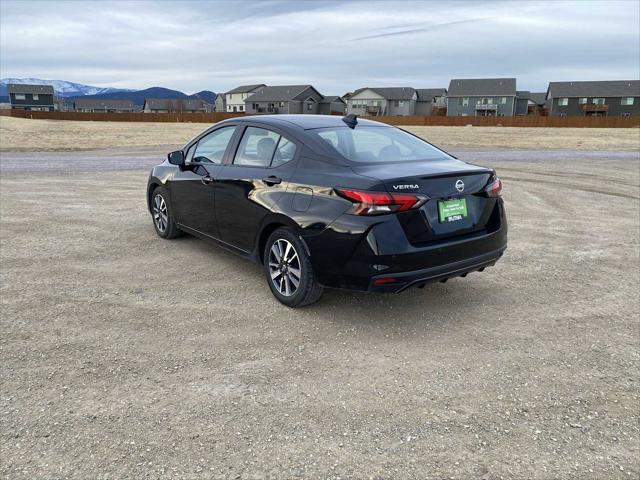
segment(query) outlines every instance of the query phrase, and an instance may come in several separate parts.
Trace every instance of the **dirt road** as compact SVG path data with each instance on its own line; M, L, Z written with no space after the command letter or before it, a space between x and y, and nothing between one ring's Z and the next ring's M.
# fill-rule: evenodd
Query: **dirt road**
M397 295L377 296L329 290L318 304L301 310L289 310L273 300L259 267L191 237L166 242L155 235L144 201L146 170L111 170L101 175L77 162L73 169L51 153L53 168L31 170L27 154L2 155L3 172L0 183L1 301L0 476L13 479L104 478L297 478L570 479L638 478L640 471L639 193L640 161L637 153L465 152L460 157L496 167L505 184L504 194L510 223L509 248L502 262L485 272ZM148 155L131 151L127 158L147 163Z

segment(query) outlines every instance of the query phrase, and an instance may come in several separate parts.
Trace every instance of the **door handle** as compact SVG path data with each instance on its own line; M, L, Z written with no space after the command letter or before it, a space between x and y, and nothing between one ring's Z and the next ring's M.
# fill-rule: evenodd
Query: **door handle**
M214 178L208 175L203 177L202 176L201 182L206 185L209 185L215 182Z
M263 182L269 186L274 186L272 185L280 184L282 181L282 179L273 175L262 179Z

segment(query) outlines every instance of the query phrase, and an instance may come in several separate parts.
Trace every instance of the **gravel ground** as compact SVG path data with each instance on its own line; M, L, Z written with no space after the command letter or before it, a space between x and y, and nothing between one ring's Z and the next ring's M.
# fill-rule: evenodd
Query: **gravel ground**
M156 237L145 204L146 169L156 152L91 153L96 158L125 158L137 169L125 171L114 167L100 177L82 157L3 154L0 188L0 290L2 333L0 340L0 476L13 479L236 478L603 479L640 477L639 181L639 153L465 151L459 156L496 167L505 182L504 194L510 223L509 248L503 260L483 273L394 295L369 295L329 290L318 304L299 310L286 309L272 298L259 267L191 236L168 242Z

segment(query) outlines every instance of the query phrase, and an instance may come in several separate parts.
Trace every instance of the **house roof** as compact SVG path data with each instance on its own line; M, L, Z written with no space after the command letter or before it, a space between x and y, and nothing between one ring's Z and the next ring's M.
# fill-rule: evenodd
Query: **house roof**
M365 87L356 90L353 92L352 97L361 93L366 90L370 90L376 93L381 96L387 100L411 100L416 92L415 88L409 87Z
M79 98L74 100L74 109L108 109L131 110L135 109L132 101L128 100L108 99L91 99Z
M550 98L559 97L615 97L640 96L640 80L622 80L618 81L587 81L565 82L549 82L548 93Z
M8 84L7 89L8 93L29 94L48 94L53 95L54 91L53 86L49 85L25 84Z
M182 110L205 110L205 102L199 99L190 99L186 98L174 99L155 99L151 98L145 100L145 106L153 110L166 110L170 109L175 110L179 109L180 106Z
M531 92L529 98L533 102L538 105L544 105L546 102L546 96L547 96L546 92Z
M436 97L446 96L447 90L444 88L431 88L429 89L416 89L418 96L418 101L427 102L434 101L432 100Z
M226 94L241 93L248 93L253 91L261 87L265 87L267 85L263 84L255 84L253 85L247 85L239 86L225 93L228 93Z
M266 102L289 101L294 100L304 92L310 88L318 93L312 85L284 85L282 86L265 86L256 91L256 92L245 101L250 102Z
M448 96L516 96L516 78L487 78L485 79L451 79L448 91Z
M345 102L342 97L338 96L324 96L320 103L334 103L338 102L345 103Z

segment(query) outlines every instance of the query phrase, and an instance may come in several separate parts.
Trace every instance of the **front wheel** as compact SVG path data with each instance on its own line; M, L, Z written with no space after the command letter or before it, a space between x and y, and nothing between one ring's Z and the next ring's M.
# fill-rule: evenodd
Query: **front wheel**
M279 228L272 233L266 243L264 254L264 265L267 281L274 296L282 303L290 307L301 307L316 302L322 294L323 290L316 280L315 275L309 256L303 243L290 228Z

